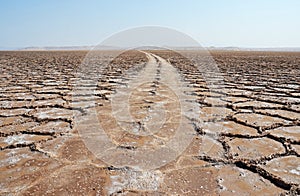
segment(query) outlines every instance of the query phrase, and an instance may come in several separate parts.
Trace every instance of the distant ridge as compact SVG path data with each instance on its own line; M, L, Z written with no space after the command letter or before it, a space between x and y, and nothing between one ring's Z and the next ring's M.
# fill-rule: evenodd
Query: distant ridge
M66 46L60 47L52 46L50 47L28 47L19 49L19 50L24 51L47 51L64 50L71 50L69 51L78 50L90 50L94 49L95 46ZM102 47L97 47L98 50L114 50L118 49L116 47L106 46L100 46Z
M285 47L263 48L251 48L235 47L209 47L206 49L211 50L218 50L235 51L275 51L273 52L277 51L296 52L300 52L300 47Z
M19 50L24 51L40 51L57 50L89 50L93 48L94 47L88 46L65 46L63 47L28 47L19 49Z
M212 47L214 46L208 47L168 47L166 46L163 48L167 48L177 50L201 50L205 49L211 51L223 50L226 51L273 51L300 52L300 47L284 47L264 48L256 48L236 47ZM101 50L119 50L123 48L111 46L96 46L96 49L95 46L65 46L61 47L57 46L50 46L48 47L32 47L18 48L20 49L14 48L0 47L0 50L9 50L30 51L55 51L60 50L64 51L83 50L94 50L92 49ZM144 50L149 49L161 49L157 47L142 47L141 50L144 49Z
M92 50L96 47L94 46L61 46L63 47L57 46L47 46L45 47L28 47L19 49L17 50L26 51L56 51L63 50L61 51L70 50ZM97 50L116 50L121 49L116 47L110 46L104 46L98 47L97 45Z

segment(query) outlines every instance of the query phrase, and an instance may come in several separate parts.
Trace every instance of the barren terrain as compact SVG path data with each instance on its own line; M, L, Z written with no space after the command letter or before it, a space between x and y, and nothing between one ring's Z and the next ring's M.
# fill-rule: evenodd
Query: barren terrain
M98 70L99 66L95 66L88 70L92 76L102 75L95 85L91 87L88 83L93 78L84 78L88 85L78 84L76 75L87 53L86 51L46 51L0 52L0 172L0 195L189 195L300 195L300 52L245 52L213 51L211 54L219 70L205 70L207 54L197 51L182 52L183 56L176 52L154 50L145 52L131 51L122 54L113 60L105 70ZM184 118L192 129L192 139L188 147L176 157L155 169L147 170L129 166L119 167L100 159L91 151L83 140L74 119L86 120L84 129L89 130L94 128L87 115L89 111L95 110L103 128L111 141L116 145L116 149L129 153L134 153L147 144L150 149L165 145L175 135L173 130L177 129L181 111L175 109L180 105L180 97L163 84L172 84L173 79L178 79L190 89L183 92L197 102L199 112L198 117ZM110 98L116 93L117 86L134 86L130 99L130 113L137 121L121 124L129 130L120 129L114 118L113 112L123 115L122 111L113 111ZM151 114L152 109L160 111L157 102L164 103L165 112ZM108 59L115 51L103 51L101 56ZM86 90L93 87L93 94L81 93L78 89ZM164 157L151 157L153 161L163 161ZM180 78L171 74L175 69L179 72ZM202 62L201 71L196 66L197 62ZM135 86L135 80L144 84ZM166 119L160 126L162 115ZM121 162L127 159L120 155Z

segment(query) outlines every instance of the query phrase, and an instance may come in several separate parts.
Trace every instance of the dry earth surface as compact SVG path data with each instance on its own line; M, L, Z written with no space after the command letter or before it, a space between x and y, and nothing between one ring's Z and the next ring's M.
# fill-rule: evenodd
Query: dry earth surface
M204 69L209 63L207 54L197 51L182 52L183 56L176 52L152 50L145 53L138 51L125 52L116 58L103 70L97 64L87 71L97 78L101 71L101 78L92 86L88 85L91 78L83 78L79 84L76 74L87 52L83 51L52 51L0 52L0 172L0 195L7 195L296 195L300 194L300 53L284 52L233 52L215 51L211 53L219 70ZM192 92L186 91L198 103L199 116L187 119L193 127L193 138L189 146L175 159L156 169L146 170L128 166L117 167L97 158L87 147L78 131L74 117L86 119L89 110L95 110L108 136L116 145L118 149L133 152L145 145L155 148L166 143L174 135L173 130L177 128L181 113L175 108L180 104L173 93L169 91L162 81L168 82L165 74L170 64L177 69L182 81L187 83ZM130 102L130 111L136 122L128 123L126 132L119 128L112 115L111 98L118 86L128 84L142 72L154 80L139 86L132 92ZM163 102L167 112L162 113L166 119L158 132L148 135L147 131L157 128L155 123L147 123L149 118L153 118L156 122L160 122L160 117L148 112L155 109L156 102ZM102 63L111 56L115 51L102 51ZM202 62L201 68L204 75L195 66L196 62ZM92 129L92 125L87 122L85 130ZM92 94L83 93L88 89L94 89ZM142 130L145 123L148 128ZM134 132L145 133L138 135Z

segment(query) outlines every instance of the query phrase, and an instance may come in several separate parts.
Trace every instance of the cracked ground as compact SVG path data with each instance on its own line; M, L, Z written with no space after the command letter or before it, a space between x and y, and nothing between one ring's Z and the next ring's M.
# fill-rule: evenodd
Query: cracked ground
M126 125L132 132L126 132L118 129L111 113L110 100L118 86L127 84L137 75L147 69L149 59L145 53L137 51L125 52L113 60L105 70L101 70L96 66L88 70L95 78L101 72L101 76L93 86L89 85L91 78L84 78L79 86L75 75L88 52L81 51L38 51L0 52L0 150L0 195L239 195L300 195L300 53L284 52L234 52L216 51L210 52L219 70L205 70L206 53L192 51L179 53L155 50L146 52L159 64L153 71L154 81L140 86L132 93L131 112L137 122ZM90 109L96 109L106 131L119 150L134 151L147 143L151 146L164 145L173 135L172 130L177 128L178 112L173 110L178 104L173 96L161 82L164 78L164 65L159 63L160 59L166 60L181 74L183 82L187 83L193 92L185 92L196 99L200 113L197 117L188 119L193 126L193 137L189 146L175 159L154 170L143 170L129 166L117 167L97 158L88 148L75 126L74 117L85 119ZM154 136L133 134L148 130L144 128L149 110L156 109L153 105L159 101L163 101L167 110L165 117L170 120ZM103 51L101 62L112 56L113 51ZM197 62L204 62L203 75L196 67ZM88 94L83 91L93 88L93 94ZM92 125L86 123L86 130L92 129ZM150 130L156 125L148 124ZM207 85L212 80L215 85ZM74 92L74 88L83 90ZM159 117L149 114L154 119Z

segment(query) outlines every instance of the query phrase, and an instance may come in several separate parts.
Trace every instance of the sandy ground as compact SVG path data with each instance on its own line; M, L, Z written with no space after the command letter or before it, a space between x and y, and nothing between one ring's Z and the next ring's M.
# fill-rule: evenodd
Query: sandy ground
M27 52L0 52L1 83L0 92L0 195L7 195L247 195L300 195L300 53L254 52L211 52L218 69L204 69L213 61L207 61L207 54L191 51L182 55L168 51L127 52L116 58L102 71L97 64L88 68L91 77L83 78L79 84L75 74L83 70L81 64L87 53L83 51ZM93 139L92 135L88 135L95 127L89 117L91 111L95 112L108 139L114 146L107 151L104 146L88 143L86 139ZM118 89L123 86L131 86L129 98L129 112L133 119L128 120L123 110L116 110L123 107L117 96ZM178 146L153 156L151 150L166 146L173 139L187 141L184 135L176 135L179 133L191 133L186 147L182 149ZM103 51L101 62L113 55L113 51ZM196 108L195 116L191 117L185 109L191 107ZM194 64L198 62L205 62L199 66L206 74L201 73ZM180 127L180 121L186 122L186 127ZM152 160L144 166L143 160ZM180 92L177 85L184 85ZM96 77L97 81L94 85L90 85ZM134 157L130 162L127 155ZM115 95L116 105L112 104ZM86 131L85 139L82 131Z

